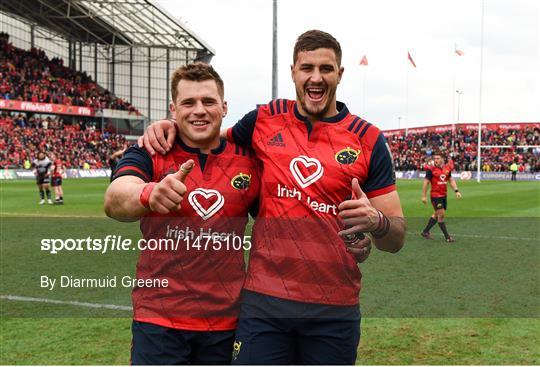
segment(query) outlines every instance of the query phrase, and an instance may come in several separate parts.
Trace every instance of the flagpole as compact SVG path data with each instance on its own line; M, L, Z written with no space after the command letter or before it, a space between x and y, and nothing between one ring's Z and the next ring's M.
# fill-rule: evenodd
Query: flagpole
M362 96L362 113L365 114L366 104L366 70L364 70L367 68L368 62L366 55L364 55L361 59L360 63L359 65L365 69L362 71L362 91L363 89Z
M482 104L483 70L483 64L484 42L484 18L485 4L485 0L482 0L481 26L481 34L480 57L480 66L479 89L479 112L478 123L477 162L477 182L480 183L481 179L481 153L482 117Z
M456 59L457 59L454 54L453 56L454 60L453 65L453 72L452 93L452 129L451 144L452 142L451 152L455 151L454 150L454 146L455 124L455 120L456 122L455 113L455 105L456 83ZM457 48L457 46L455 42L454 52L456 52Z
M277 0L273 0L272 33L272 99L276 99L278 94L278 50L277 41L278 35L277 12Z
M408 134L409 120L409 68L407 68L406 79L406 110L405 131L405 136L409 135ZM416 69L416 65L410 53L410 51L407 52L408 56L408 60L410 61L412 66Z
M365 109L366 111L366 69L364 66L363 75L363 100L362 104L363 104L362 109L362 113L365 117L366 114Z
M409 136L408 135L409 117L409 68L407 65L406 78L406 107L405 126L405 137Z

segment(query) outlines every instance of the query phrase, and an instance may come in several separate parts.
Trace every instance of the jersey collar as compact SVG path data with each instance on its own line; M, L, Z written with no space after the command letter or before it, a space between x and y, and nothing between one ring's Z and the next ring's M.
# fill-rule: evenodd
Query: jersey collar
M342 121L349 113L348 109L344 103L336 101L336 105L338 112L335 116L332 116L327 118L323 118L317 121L329 123L336 123ZM295 102L294 107L294 113L296 118L301 121L305 122L309 122L308 118L302 115L298 109L298 104L299 103Z
M206 154L201 152L199 148L195 148L191 147L184 143L184 142L179 135L176 140L181 149L189 153L198 154ZM224 151L227 144L227 143L226 139L221 138L220 141L220 145L209 152L212 154L216 154L214 155L220 154Z

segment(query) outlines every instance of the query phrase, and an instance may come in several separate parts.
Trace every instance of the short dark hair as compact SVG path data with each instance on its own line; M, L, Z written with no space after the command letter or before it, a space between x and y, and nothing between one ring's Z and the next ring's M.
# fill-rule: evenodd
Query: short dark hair
M171 78L171 92L173 103L176 101L177 95L177 87L179 82L183 79L191 81L198 81L213 80L215 81L222 100L224 99L224 84L221 78L211 65L200 62L196 62L179 67L174 73Z
M318 30L309 30L299 36L296 42L294 49L293 60L293 64L295 64L297 60L298 53L304 51L312 51L317 49L322 48L332 49L335 53L338 65L341 66L342 53L340 44L331 34Z

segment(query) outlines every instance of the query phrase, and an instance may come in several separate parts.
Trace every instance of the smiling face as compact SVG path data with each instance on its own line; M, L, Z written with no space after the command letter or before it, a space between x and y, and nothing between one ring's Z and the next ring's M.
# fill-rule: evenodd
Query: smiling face
M194 81L183 79L178 82L176 93L176 100L171 102L170 109L171 113L175 116L178 128L183 141L189 146L200 149L207 154L210 150L219 146L220 142L220 138L219 134L222 120L227 111L227 105L221 96L215 80Z
M327 48L318 48L311 51L301 51L297 53L295 63L291 67L292 78L295 84L297 100L299 107L300 113L306 116L312 121L333 116L337 114L336 103L336 91L344 70L339 64L334 50Z
M442 166L444 162L441 155L436 154L436 155L433 156L434 161L434 165L438 167L442 167Z

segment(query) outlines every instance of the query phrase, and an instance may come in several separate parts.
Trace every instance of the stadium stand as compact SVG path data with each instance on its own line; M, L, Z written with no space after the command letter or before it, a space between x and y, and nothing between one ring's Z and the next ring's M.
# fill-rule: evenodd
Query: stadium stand
M69 168L88 168L95 169L108 167L109 156L114 152L125 147L127 143L124 136L106 131L102 132L96 129L96 125L65 125L58 116L43 118L28 117L23 114L15 114L1 113L0 118L0 167L4 169L9 168L24 168L26 161L32 162L40 150L48 154L53 153Z
M54 109L55 114L67 114L83 116L101 116L105 119L126 120L113 122L129 136L139 135L147 122L168 116L169 100L169 76L178 66L195 61L210 62L215 52L205 41L185 26L176 14L170 14L155 1L143 0L119 1L115 0L79 1L39 0L39 7L31 1L0 1L0 33L8 34L12 47L28 51L32 59L47 56L51 65L44 65L40 73L53 66L64 71L66 66L72 73L60 76L75 88L72 95L66 94L73 104L32 102L47 97L33 91L12 91L28 100L7 100L0 98L0 108L15 111L40 111L44 109ZM77 80L90 82L79 91ZM130 103L140 114L129 113ZM97 85L99 98L93 93ZM33 49L41 51L37 54ZM63 95L59 100L63 102Z
M25 160L32 161L39 150L54 153L71 168L83 168L86 162L92 168L108 167L108 158L114 152L126 146L127 142L122 134L116 134L106 129L102 133L92 124L83 124L67 125L62 123L61 117L56 116L44 118L28 117L22 113L11 113L3 112L0 116L0 168L23 168ZM422 170L426 162L436 149L448 155L453 160L456 171L476 171L477 131L457 128L454 137L454 150L452 151L452 131L439 133L433 132L387 135L397 171L407 171ZM517 158L522 172L540 172L540 150L536 148L517 148L524 145L540 145L540 129L535 127L525 127L521 129L498 129L488 130L483 133L483 145L506 145L512 148L493 148L484 150L482 154L483 163L482 171L488 172L508 171L511 163Z
M453 160L456 171L473 171L477 169L477 130L469 130L457 126L452 139L452 130L441 132L426 131L421 133L397 134L386 134L389 145L391 149L397 171L405 171L422 170L426 162L436 149ZM536 148L521 148L517 146L540 146L540 129L532 126L525 126L519 129L508 129L500 128L486 129L482 135L482 145L488 145L511 146L507 148L498 148L482 149L482 171L486 172L495 171L493 172L508 171L511 163L517 158L523 172L540 172L540 150ZM455 143L452 150L452 140Z
M138 110L128 102L114 96L107 90L99 87L85 72L77 72L65 66L62 59L56 58L49 59L44 51L34 48L24 50L13 46L9 41L9 35L3 31L0 35L0 99L47 103L51 103L72 106L82 106L100 109L108 108L118 110L124 110L138 114Z
M119 1L113 0L101 0L97 2L40 0L38 6L31 1L0 1L0 169L0 177L29 177L22 175L8 175L10 169L29 169L29 164L40 150L57 155L68 168L106 168L111 154L126 147L127 139L133 139L140 135L149 121L167 116L169 105L169 76L177 66L194 61L209 62L216 53L207 43L184 25L177 15L170 14L154 1L142 0Z

